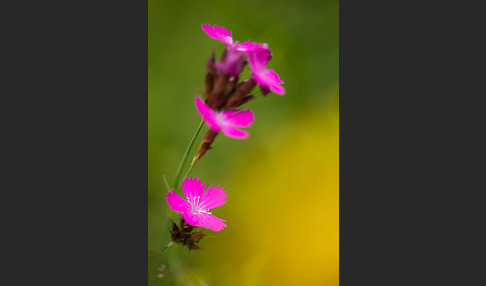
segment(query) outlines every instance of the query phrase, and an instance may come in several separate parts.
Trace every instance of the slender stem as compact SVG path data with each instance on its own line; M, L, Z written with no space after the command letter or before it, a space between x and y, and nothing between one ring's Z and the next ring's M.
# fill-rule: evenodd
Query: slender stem
M169 191L170 193L171 189L169 185L166 177L164 173L163 176L163 178L164 184L168 193Z
M188 156L189 153L204 123L204 122L202 119L186 150L181 161L177 171L176 176L173 182L172 189L175 189L178 184L182 170L187 160Z
M188 177L190 173L194 166L192 163L190 167L188 170L185 175L185 177Z
M169 266L174 274L174 278L176 281L181 274L182 276L182 260L180 250L168 249L173 243L172 241L161 251L165 250L168 260ZM186 162L191 149L194 144L197 137L204 123L202 119L194 134L184 154L180 163L173 182L172 187L177 193L177 188L180 177L184 166ZM168 189L169 186L166 179L164 174L163 178L165 184ZM185 176L187 176L192 169L193 166L191 166Z

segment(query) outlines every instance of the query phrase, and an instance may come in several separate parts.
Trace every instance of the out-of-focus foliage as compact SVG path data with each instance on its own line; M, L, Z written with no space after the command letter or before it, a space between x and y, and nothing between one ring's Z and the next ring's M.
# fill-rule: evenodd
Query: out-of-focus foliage
M150 280L162 265L168 265L171 255L182 255L178 282L217 285L338 285L339 222L338 209L339 150L338 145L338 92L338 1L163 1L149 0L148 43L149 52L148 69L148 150L148 244L149 250L148 269L149 285L174 285L175 281L170 269L165 269L163 279ZM203 23L222 25L233 31L233 39L241 41L249 40L268 43L274 54L270 64L285 82L286 95L282 97L272 93L265 97L260 96L244 106L254 111L256 120L250 129L250 138L246 140L233 140L220 135L216 139L213 147L198 164L191 174L208 183L220 184L228 194L227 204L213 211L215 215L226 220L228 227L220 232L205 231L208 235L199 244L205 249L188 253L177 244L160 253L161 249L170 241L165 190L162 178L164 172L171 183L180 160L200 120L194 108L194 96L203 92L204 70L207 59L214 48L218 59L223 49L223 44L209 38L199 27ZM199 143L207 129L205 126L195 144ZM189 157L194 156L195 146Z

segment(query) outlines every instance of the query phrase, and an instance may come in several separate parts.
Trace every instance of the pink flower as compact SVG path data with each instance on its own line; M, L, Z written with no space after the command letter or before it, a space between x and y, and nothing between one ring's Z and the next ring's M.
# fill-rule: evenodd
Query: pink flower
M270 58L270 54L264 50L262 50L254 53L248 54L249 61L249 65L252 72L252 76L255 81L259 84L261 88L263 93L266 94L270 91L272 91L280 95L285 95L285 89L280 85L284 83L280 78L277 73L273 70L269 70L265 68L266 65Z
M232 35L232 30L228 33L226 28L223 26L221 27L217 25L212 26L208 24L202 24L202 28L205 33L210 37L214 39L218 40L225 44L229 48L236 48L237 51L248 53L254 53L263 51L270 54L270 50L266 43L262 44L255 43L250 41L250 39L246 42L240 44L237 42L233 42Z
M203 227L215 231L219 231L228 226L224 222L225 220L220 219L209 212L210 209L223 205L227 196L222 188L218 185L213 188L211 184L205 192L205 183L203 183L195 177L193 178L188 177L184 181L182 187L185 196L187 200L185 200L173 190L168 192L166 196L168 203L173 210L177 212L180 212L183 218L188 224L199 227Z
M233 48L229 48L226 53L226 55L224 59L222 59L215 64L215 67L224 73L229 74L236 78L240 73L242 71L243 65L243 60L245 56L243 53L239 52L235 49Z
M196 97L195 102L198 113L202 116L205 122L213 131L218 132L222 130L225 135L232 138L239 139L245 139L249 136L248 132L236 128L238 127L245 128L249 128L254 119L253 113L249 110L241 111L242 110L237 110L217 111L213 110L208 106L198 97Z
M221 26L215 25L213 27L208 24L204 24L203 23L202 28L206 33L208 36L212 38L220 41L226 45L230 47L233 43L232 35L232 31L229 32L229 34L224 26L220 27Z
M263 56L269 60L271 59L271 51L266 43L261 44L252 42L251 43L249 39L248 41L237 45L236 48L238 51L247 53L248 54L258 53Z
M261 44L248 41L240 44L237 42L234 43L232 37L232 31L227 32L226 28L217 25L211 26L207 24L203 24L202 29L212 38L220 41L225 44L230 51L234 50L246 53L248 57L250 69L251 69L253 78L259 85L264 95L272 91L280 95L285 95L285 89L281 86L284 82L280 79L278 74L273 70L269 70L265 68L266 65L272 56L271 51L266 43ZM241 72L240 65L238 64L241 60L235 52L233 51L227 62L217 62L217 68L223 72L235 76Z

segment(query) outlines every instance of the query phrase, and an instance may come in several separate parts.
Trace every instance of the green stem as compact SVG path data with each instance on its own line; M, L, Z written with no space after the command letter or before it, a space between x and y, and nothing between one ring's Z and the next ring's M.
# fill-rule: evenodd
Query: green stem
M185 175L185 177L188 177L190 173L194 166L191 164L190 168L188 170Z
M166 177L164 173L163 176L163 178L164 184L166 188L166 191L169 192L171 191L171 189L169 185Z
M177 171L176 176L173 182L172 189L175 189L178 184L182 170L186 162L191 149L204 123L204 122L202 119L196 131L191 140L181 161ZM192 168L190 168L188 173L189 173Z
M181 253L179 249L174 249L174 247L170 248L173 243L171 242L162 250L165 251L168 259L169 266L172 270L173 275L175 280L179 280L183 270L182 267L182 262ZM186 162L191 149L204 123L202 119L194 134L184 154L180 163L175 177L172 185L172 189L174 189L177 193L177 188L182 171L184 166ZM164 174L163 179L166 187L169 187L166 179ZM192 164L185 176L187 176L193 167ZM172 212L170 209L169 207L170 212ZM169 213L169 217L171 216Z

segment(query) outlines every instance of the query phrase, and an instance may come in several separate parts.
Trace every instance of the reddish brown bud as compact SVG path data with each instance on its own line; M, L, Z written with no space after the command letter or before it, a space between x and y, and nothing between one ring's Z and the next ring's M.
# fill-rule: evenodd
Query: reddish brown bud
M214 51L212 51L211 55L208 60L207 62L205 76L205 82L204 97L206 102L212 101L211 100L211 96L215 82L217 78L217 71L214 67L214 62L215 58L214 55Z
M255 97L252 95L248 95L251 90L255 87L256 83L251 76L250 78L243 81L239 83L236 87L234 91L229 97L224 108L233 108L238 107L247 102L253 99Z
M181 218L180 227L173 221L171 219L171 228L170 232L172 237L172 242L174 242L183 243L189 236L194 227L188 224Z
M261 87L260 85L260 90L262 94L262 95L266 96L269 92L270 94L270 89L267 87Z
M226 101L225 94L227 92L228 88L231 83L230 82L231 75L219 73L216 82L212 91L211 98L208 104L212 109L218 109L225 104Z
M218 132L215 132L211 129L209 129L199 146L193 159L190 167L194 167L195 165L202 157L207 151L211 149L211 145L218 134Z
M197 245L200 241L205 235L202 231L193 232L195 229L195 227L190 225L181 217L180 227L171 220L171 230L172 240L169 244L165 249L172 245L172 244L176 242L178 243L182 243L182 245L187 247L191 250L197 250L202 249Z
M196 242L197 243L206 235L203 232L199 231L200 232L195 232L191 235L190 239Z

